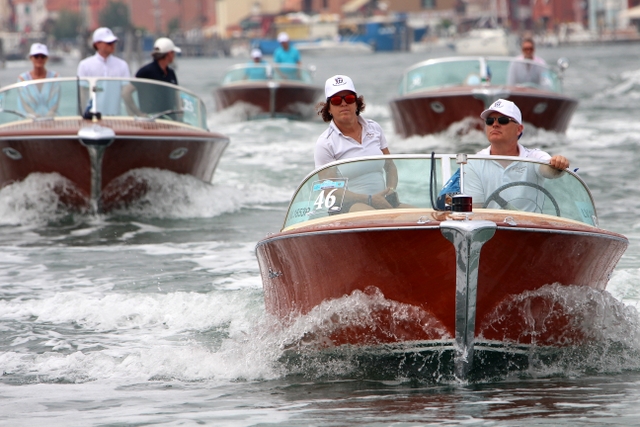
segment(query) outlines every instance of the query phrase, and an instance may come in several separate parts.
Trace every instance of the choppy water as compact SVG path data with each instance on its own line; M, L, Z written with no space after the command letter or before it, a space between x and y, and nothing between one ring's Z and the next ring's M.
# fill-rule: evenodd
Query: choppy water
M602 298L585 301L596 306L600 338L589 348L559 354L552 362L535 364L528 370L471 384L442 381L431 376L410 377L382 358L353 350L333 354L303 355L294 361L283 357L282 346L313 328L322 328L322 319L309 316L287 330L277 329L265 315L262 290L254 248L259 239L280 228L288 200L300 179L313 168L313 144L326 125L319 121L295 122L284 120L241 121L238 110L210 114L209 127L232 138L211 185L168 173L145 170L154 191L130 210L97 217L75 215L59 209L49 190L57 181L54 175L33 176L0 192L0 426L65 426L210 425L223 426L464 425L493 426L600 425L619 426L640 425L640 317L637 310L640 299L640 174L638 168L640 149L640 44L587 48L555 48L538 52L550 62L564 55L572 61L565 78L565 91L581 101L566 136L528 129L521 142L567 156L593 190L603 227L628 235L631 243ZM443 52L304 59L307 64L316 64L318 82L338 73L351 75L368 104L364 115L381 123L393 152L474 152L485 144L479 131L457 138L454 133L403 139L394 134L387 103L393 96L403 68ZM212 91L233 59L180 59L177 74L182 85L200 94L213 112ZM27 64L11 64L0 72L0 85L10 84ZM372 303L365 300L336 303L336 311ZM73 76L76 63L50 67Z

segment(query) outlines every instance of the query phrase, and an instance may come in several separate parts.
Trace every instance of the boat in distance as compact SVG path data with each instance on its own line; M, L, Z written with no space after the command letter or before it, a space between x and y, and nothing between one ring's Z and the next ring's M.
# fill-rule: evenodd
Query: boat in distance
M461 35L452 43L457 54L462 55L511 55L515 53L517 49L517 37L503 28L475 28Z
M473 182L469 168L487 162L519 162L518 168L549 168L544 162L505 156L463 156L447 155L399 155L366 157L334 162L311 172L298 187L290 202L282 229L257 242L256 251L263 284L266 311L285 327L307 315L320 317L300 341L286 344L288 349L337 350L344 348L391 349L392 353L449 355L451 375L465 379L486 368L481 361L496 356L499 366L512 356L520 367L532 349L553 349L587 344L598 325L591 325L592 317L585 307L573 306L571 295L603 292L616 265L629 244L625 236L599 228L597 212L590 191L580 177L567 169L554 179L540 179L539 183L512 182L487 195L482 207L470 209L471 198L461 195L438 196L440 189L458 169L462 170L461 192ZM392 158L397 170L397 194L401 205L395 208L348 211L344 194L363 171L373 171ZM367 295L378 302L365 308ZM347 310L368 311L359 316ZM532 210L519 210L531 204Z
M327 56L350 55L370 54L374 53L373 45L360 41L340 40L335 40L321 39L323 40L295 42L295 47L305 56Z
M511 57L495 57L469 56L465 57L450 57L426 60L410 67L403 73L398 89L398 96L390 104L395 131L402 136L424 135L446 131L452 124L466 121L467 128L483 129L480 114L499 98L507 99L515 103L522 112L523 122L538 128L561 133L565 132L578 105L578 100L564 94L562 86L562 72L569 65L565 59L559 60L557 66L550 66L527 60L522 60Z
M229 142L228 137L208 131L204 103L197 95L178 86L154 80L130 78L83 78L44 79L18 83L0 89L0 188L26 178L32 173L59 174L66 183L56 190L64 206L95 212L106 212L135 201L146 193L147 185L134 171L145 168L153 168L193 176L210 184L219 159Z
M293 119L307 119L315 116L315 105L322 99L323 89L313 83L313 68L307 68L293 64L266 64L249 63L236 65L228 69L219 87L214 90L214 96L217 111L221 111L235 105L241 106L247 119L273 118L277 117Z

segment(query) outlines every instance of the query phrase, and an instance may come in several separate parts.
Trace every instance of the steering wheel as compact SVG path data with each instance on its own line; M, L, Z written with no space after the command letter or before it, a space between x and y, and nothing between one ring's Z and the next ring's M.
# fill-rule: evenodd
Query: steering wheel
M501 186L491 193L484 203L482 208L487 208L488 204L494 200L502 209L509 203L499 195L501 192L509 188L520 186L526 186L531 187L543 193L552 203L555 209L556 216L561 217L560 210L558 203L549 191L543 187L537 184L529 182L523 181L519 181L515 182L512 182ZM541 213L543 208L540 208ZM536 206L538 206L536 202Z

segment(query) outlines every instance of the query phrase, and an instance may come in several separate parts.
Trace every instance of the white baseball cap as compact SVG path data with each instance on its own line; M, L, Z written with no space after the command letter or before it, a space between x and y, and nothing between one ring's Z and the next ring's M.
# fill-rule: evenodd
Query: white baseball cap
M280 32L277 37L277 41L281 43L284 42L288 42L289 40L289 35L285 32Z
M262 53L260 49L256 48L251 51L251 57L254 58L258 58L262 57Z
M165 37L161 37L155 41L154 46L153 53L167 53L172 52L181 53L181 49L175 45L171 39Z
M93 42L94 44L98 42L111 43L119 39L113 34L112 30L106 27L100 27L94 31L93 36Z
M325 86L325 97L329 98L339 92L346 90L356 93L355 87L352 80L348 76L342 75L336 75L326 80Z
M522 124L522 115L520 109L513 102L506 100L502 99L498 99L487 109L482 112L480 116L481 118L485 119L489 116L491 112L497 112L502 114L515 120L518 124Z
M33 43L30 48L30 51L29 56L32 56L40 54L44 55L48 57L49 55L48 49L47 46L41 43Z

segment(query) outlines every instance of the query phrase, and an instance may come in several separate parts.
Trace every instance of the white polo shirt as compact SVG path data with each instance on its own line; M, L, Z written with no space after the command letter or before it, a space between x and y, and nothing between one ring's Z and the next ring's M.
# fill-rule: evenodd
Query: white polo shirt
M131 76L128 64L123 60L110 54L106 59L96 52L96 54L81 61L78 65L77 72L77 76L82 77L122 77L127 78Z
M131 78L128 64L123 60L110 54L106 59L96 52L96 54L81 61L78 66L77 72L77 76L82 77L114 77ZM100 85L105 89L97 94L98 111L105 115L115 115L126 114L121 111L121 89L125 82L105 82Z
M528 182L544 186L545 178L541 175L539 165L526 162L513 162L505 166L494 160L470 160L464 168L464 193L471 196L474 204L482 203L497 189L506 184L514 182ZM502 191L500 195L514 207L521 210L532 212L539 211L544 201L544 195L539 191L533 188L525 186L517 186ZM528 149L518 143L519 157L547 161L552 157L547 153L538 149ZM490 147L477 152L478 155L490 155ZM494 209L498 205L492 202L488 207Z
M372 120L366 120L358 115L358 121L362 127L362 144L352 138L344 135L338 128L332 120L327 130L321 134L316 143L314 155L316 168L336 160L367 156L382 155L382 149L387 148L388 144L379 124ZM339 170L340 174L349 178L349 190L365 194L374 194L382 191L386 188L383 169L384 161L378 162L364 162L341 166Z

